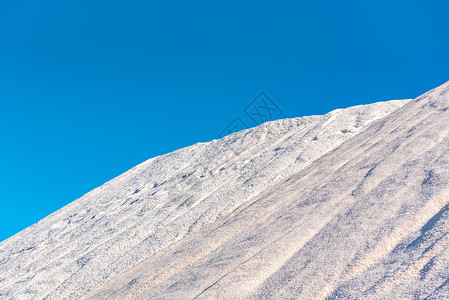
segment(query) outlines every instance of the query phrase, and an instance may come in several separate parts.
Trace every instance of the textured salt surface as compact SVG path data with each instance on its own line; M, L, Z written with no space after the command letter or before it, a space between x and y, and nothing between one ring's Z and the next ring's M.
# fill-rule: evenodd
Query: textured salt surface
M353 298L363 296L375 298L440 296L448 292L447 279L447 203L449 126L446 121L449 116L448 83L413 101L392 101L334 111L326 115L274 121L209 143L198 144L145 162L0 244L0 298L10 299L115 298L169 299L208 298L234 299L247 298Z

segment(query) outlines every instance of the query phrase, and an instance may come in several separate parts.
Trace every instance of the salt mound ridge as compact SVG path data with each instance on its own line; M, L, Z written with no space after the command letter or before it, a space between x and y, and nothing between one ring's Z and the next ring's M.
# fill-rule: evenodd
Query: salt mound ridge
M448 83L414 100L397 100L337 110L324 115L274 121L207 143L198 144L146 161L0 244L0 299L71 299L76 298L113 299L193 299L292 298L423 297L447 293L447 231L447 171L449 134Z

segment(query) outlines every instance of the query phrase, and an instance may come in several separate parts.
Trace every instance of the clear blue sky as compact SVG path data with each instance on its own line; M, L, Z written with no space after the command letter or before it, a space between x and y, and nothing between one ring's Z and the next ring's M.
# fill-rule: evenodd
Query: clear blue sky
M391 99L412 98L449 80L449 2L445 0L413 1L232 1L23 1L1 0L0 8L0 241L5 239L146 159L196 143L212 140L233 120L260 91L265 91L283 110L283 118L325 113L333 109Z

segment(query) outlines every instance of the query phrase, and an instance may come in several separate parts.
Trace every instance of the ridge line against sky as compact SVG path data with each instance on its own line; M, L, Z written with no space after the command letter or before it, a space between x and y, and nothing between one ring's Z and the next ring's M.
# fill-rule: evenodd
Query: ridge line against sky
M214 3L203 1L188 2L174 1L161 3L137 1L132 4L118 1L78 1L74 3L63 3L54 0L20 2L8 0L0 2L0 164L2 168L0 187L3 191L0 201L0 242L150 157L170 152L182 147L214 139L263 90L283 111L282 118L324 114L334 109L394 99L414 98L448 80L449 60L449 40L444 38L449 31L448 2L433 0L423 3L419 1L354 1L309 3L305 1L261 1Z

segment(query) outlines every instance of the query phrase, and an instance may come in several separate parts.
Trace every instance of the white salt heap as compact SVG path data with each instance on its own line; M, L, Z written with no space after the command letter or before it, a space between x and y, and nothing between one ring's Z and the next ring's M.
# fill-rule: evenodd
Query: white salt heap
M274 121L207 143L197 144L144 162L0 244L0 299L244 299L248 298L267 299L344 299L351 298L396 299L449 298L449 82L414 100L389 101L334 111L324 115Z

